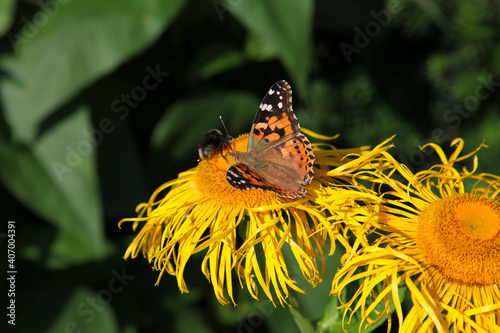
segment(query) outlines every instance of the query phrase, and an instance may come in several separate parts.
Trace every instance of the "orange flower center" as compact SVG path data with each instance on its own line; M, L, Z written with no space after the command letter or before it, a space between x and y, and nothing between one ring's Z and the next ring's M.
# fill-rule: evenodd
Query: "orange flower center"
M417 230L417 244L428 262L439 270L444 277L453 282L468 285L482 286L500 284L500 206L495 202L483 197L465 194L443 198L431 204L421 215L418 219Z
M216 202L228 204L246 204L251 207L260 206L262 203L271 201L277 197L274 193L257 189L252 189L241 191L235 188L227 181L226 176L228 170L231 165L235 163L228 153L230 150L229 146L225 144L223 147L221 156L220 149L215 150L213 154L208 159L200 161L196 169L196 177L195 182L198 189L205 198ZM232 140L231 144L236 151L246 152L249 138L249 133Z

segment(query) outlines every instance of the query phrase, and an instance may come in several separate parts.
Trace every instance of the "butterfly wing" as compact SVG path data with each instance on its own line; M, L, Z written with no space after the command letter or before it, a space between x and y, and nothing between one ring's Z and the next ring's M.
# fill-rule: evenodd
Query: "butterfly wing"
M258 173L254 172L247 164L239 163L230 167L227 174L227 178L231 185L239 190L260 189L273 192L280 197L293 198L305 196L306 190L303 186L296 183L290 182L289 179L278 177L269 178L264 171L263 177ZM275 166L275 170L280 168Z
M309 141L303 134L299 134L275 146L271 147L262 154L246 153L242 154L240 163L237 163L230 167L226 175L229 183L234 187L240 190L257 189L261 189L271 191L282 197L292 198L304 196L306 191L303 185L307 185L311 183L314 175L313 169L314 155Z
M246 164L242 163L238 163L231 166L228 171L226 177L229 183L234 187L240 190L258 189L269 190L269 185L256 173Z
M272 148L277 156L270 152L270 159L272 164L280 167L286 170L286 179L290 182L303 185L309 185L311 182L314 176L313 166L315 158L310 142L305 135L300 133ZM269 175L271 180L273 179L272 175Z
M248 146L248 151L260 151L265 149L271 143L285 139L299 133L300 127L292 108L292 92L291 88L287 82L283 80L274 84L268 91L261 103L252 125Z
M240 190L257 189L272 191L279 196L283 197L292 198L305 195L306 190L302 185L309 185L314 175L313 166L315 157L312 150L311 145L307 137L300 133L300 126L292 108L292 90L286 81L279 81L270 88L260 105L251 129L247 152L237 152L231 155L236 157L237 163L230 167L226 175L229 183L234 187Z

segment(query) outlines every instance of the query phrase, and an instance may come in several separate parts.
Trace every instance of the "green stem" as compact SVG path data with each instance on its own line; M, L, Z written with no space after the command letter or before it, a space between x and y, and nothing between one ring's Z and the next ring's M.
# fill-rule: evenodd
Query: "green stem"
M301 333L314 333L315 331L314 326L303 312L301 308L298 300L295 293L291 292L288 299L290 303L291 307L289 309Z

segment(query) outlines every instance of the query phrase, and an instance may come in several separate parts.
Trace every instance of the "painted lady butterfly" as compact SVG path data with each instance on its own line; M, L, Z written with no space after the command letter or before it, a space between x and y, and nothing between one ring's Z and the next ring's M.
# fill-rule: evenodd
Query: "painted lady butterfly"
M292 108L292 93L291 88L287 82L283 80L276 83L271 87L263 99L260 105L251 129L247 152L233 151L228 154L237 162L227 170L226 178L231 185L239 190L260 189L273 192L280 197L293 198L305 196L306 190L303 186L310 184L314 176L313 165L315 158L309 141L306 136L299 132L300 126Z

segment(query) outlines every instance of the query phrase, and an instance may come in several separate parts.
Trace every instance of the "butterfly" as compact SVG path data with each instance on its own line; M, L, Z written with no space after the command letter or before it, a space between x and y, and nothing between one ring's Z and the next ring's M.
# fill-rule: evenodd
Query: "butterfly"
M311 145L307 137L299 132L300 126L292 108L292 91L290 85L283 80L274 84L268 91L261 103L252 125L248 143L247 152L235 151L229 152L229 156L233 158L236 163L229 168L226 175L227 181L237 190L260 189L272 192L281 197L290 198L303 197L306 192L304 186L310 184L314 176L313 165L315 158Z

